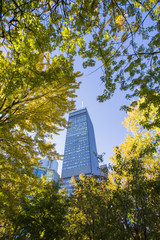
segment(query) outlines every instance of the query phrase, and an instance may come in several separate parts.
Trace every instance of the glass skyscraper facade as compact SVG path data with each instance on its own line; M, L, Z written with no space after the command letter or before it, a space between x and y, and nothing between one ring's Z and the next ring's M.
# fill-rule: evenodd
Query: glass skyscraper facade
M95 154L97 153L94 131L93 126L86 108L84 108L70 113L69 116L69 122L72 122L71 123L67 132L66 138L64 155L62 171L62 178L66 184L67 186L70 181L71 177L73 176L77 177L82 173L86 175L92 175L90 174L100 175L99 167L97 158Z
M55 170L47 168L41 167L35 167L33 173L34 171L34 174L38 177L45 176L46 178L47 183L49 181L55 180L53 181L57 182L61 179L60 178L58 174Z
M58 173L57 174L58 166L58 162L56 160L50 161L47 159L42 159L39 161L41 164L41 166L35 166L34 169L34 174L38 177L44 176L46 177L46 181L52 181L50 180L59 181L60 179L60 177Z

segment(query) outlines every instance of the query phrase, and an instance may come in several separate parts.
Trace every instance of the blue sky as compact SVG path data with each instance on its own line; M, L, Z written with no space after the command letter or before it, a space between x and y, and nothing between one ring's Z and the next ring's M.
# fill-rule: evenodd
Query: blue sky
M85 74L81 77L77 79L82 82L78 91L77 89L76 108L78 109L82 108L82 101L84 107L86 107L89 113L92 123L93 123L95 135L98 154L105 152L104 163L110 163L109 159L113 153L113 147L121 144L124 140L128 131L125 128L122 123L127 115L125 112L120 110L120 107L125 104L130 104L125 98L125 93L117 90L115 94L111 99L104 102L105 103L100 103L96 100L97 96L103 92L104 87L100 79L102 73L100 69L91 74L95 70L99 67L98 65L93 68L83 69L81 63L83 62L78 58L75 62L75 71L81 71ZM60 135L55 137L54 141L56 144L56 149L60 154L64 154L64 149L66 133L65 129ZM59 164L59 168L58 172L61 174L62 161ZM68 115L66 115L66 116L68 120Z

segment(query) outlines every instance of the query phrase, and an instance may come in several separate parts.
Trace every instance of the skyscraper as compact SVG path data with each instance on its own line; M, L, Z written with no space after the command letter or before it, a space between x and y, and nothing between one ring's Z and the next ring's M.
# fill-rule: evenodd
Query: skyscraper
M65 146L64 157L63 161L62 174L62 178L63 178L66 185L66 188L69 183L72 176L78 177L80 173L82 173L86 175L92 175L90 174L100 175L99 167L97 158L95 154L97 153L93 126L86 108L84 108L70 113L69 116L69 122L71 122L70 128L67 131Z
M42 159L39 161L41 164L41 166L35 166L34 169L34 173L37 177L46 176L46 180L48 181L55 180L53 181L58 181L60 178L59 174L57 173L58 167L58 163L57 161L53 159L53 161L51 161L47 159Z

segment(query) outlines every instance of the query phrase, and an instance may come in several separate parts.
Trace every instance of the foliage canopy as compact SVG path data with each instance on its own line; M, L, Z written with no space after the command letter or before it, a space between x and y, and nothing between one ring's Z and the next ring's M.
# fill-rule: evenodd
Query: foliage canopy
M4 215L11 219L18 212L22 196L28 196L33 194L33 190L38 184L32 173L34 165L38 164L38 158L45 157L51 159L56 156L54 144L49 142L53 133L57 134L62 127L67 127L67 123L63 115L72 110L74 106L75 91L79 86L76 80L80 73L74 73L73 64L74 57L78 54L84 59L83 67L95 66L97 60L102 62L103 75L101 79L104 84L104 93L97 98L101 101L111 98L118 84L121 90L130 91L127 97L143 96L143 101L139 102L138 109L144 111L142 120L139 122L152 131L136 134L135 137L128 136L126 142L115 150L114 165L116 181L114 189L122 188L122 194L126 195L127 187L123 188L122 179L127 175L126 187L129 182L132 187L128 199L134 211L136 201L144 201L147 212L151 208L145 200L144 196L137 199L135 189L141 181L147 188L152 182L148 176L153 180L153 194L158 203L159 200L154 190L157 185L158 174L154 166L157 158L153 156L157 148L157 136L154 128L159 126L160 101L159 94L159 86L160 72L159 67L160 39L159 1L153 0L136 1L120 0L90 0L78 1L24 0L0 0L0 131L0 159L1 163L0 172L1 187L0 204L2 208L1 222L3 227L8 229L10 222L4 222ZM140 229L139 220L133 213L129 213L131 217ZM158 210L153 200L153 211L158 214ZM125 210L121 208L124 215L124 219L129 218ZM152 169L155 175L150 170L149 164L150 160L153 165ZM148 199L152 198L152 193L149 189ZM157 225L149 226L156 231ZM138 179L136 174L135 166L139 172ZM154 117L150 115L155 108ZM144 187L142 193L146 193ZM133 196L133 202L129 197ZM143 144L139 144L141 139ZM131 173L131 178L127 177Z
M121 90L130 90L126 97L137 96L145 96L147 101L159 104L159 96L154 94L159 92L159 70L160 38L159 1L153 0L134 1L122 0L107 0L61 1L49 1L20 0L18 1L2 1L1 28L1 36L5 45L11 44L11 48L14 47L17 52L21 53L23 47L16 46L21 40L22 45L28 45L28 49L36 49L36 52L50 51L52 52L58 48L62 52L72 57L78 53L86 60L83 65L84 67L91 66L95 66L95 60L102 61L103 75L101 78L105 86L104 93L98 97L99 101L104 101L112 96L118 83Z
M46 12L45 7L43 12L43 1L0 1L0 72L0 168L0 179L1 189L0 198L1 214L0 218L1 228L1 233L4 238L8 231L12 232L12 219L19 214L22 204L21 199L25 197L33 195L35 189L39 183L33 174L33 167L38 164L38 159L46 157L51 160L57 157L55 146L52 141L53 134L57 134L63 128L68 126L64 114L72 110L74 106L75 89L79 88L79 83L75 82L80 73L74 73L72 60L67 57L60 55L50 56L53 49L52 43L50 40L51 34L47 24L41 23Z

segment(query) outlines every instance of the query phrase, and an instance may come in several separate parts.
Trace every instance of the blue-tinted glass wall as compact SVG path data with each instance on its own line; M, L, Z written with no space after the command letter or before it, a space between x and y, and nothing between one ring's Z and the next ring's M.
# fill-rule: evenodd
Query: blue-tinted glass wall
M100 175L97 157L95 155L97 152L96 146L93 126L86 108L80 110L73 112L69 114L69 122L71 122L70 128L67 131L64 156L62 171L62 177L63 179L72 177L73 176L79 176L79 174L83 173L87 175L92 174Z

